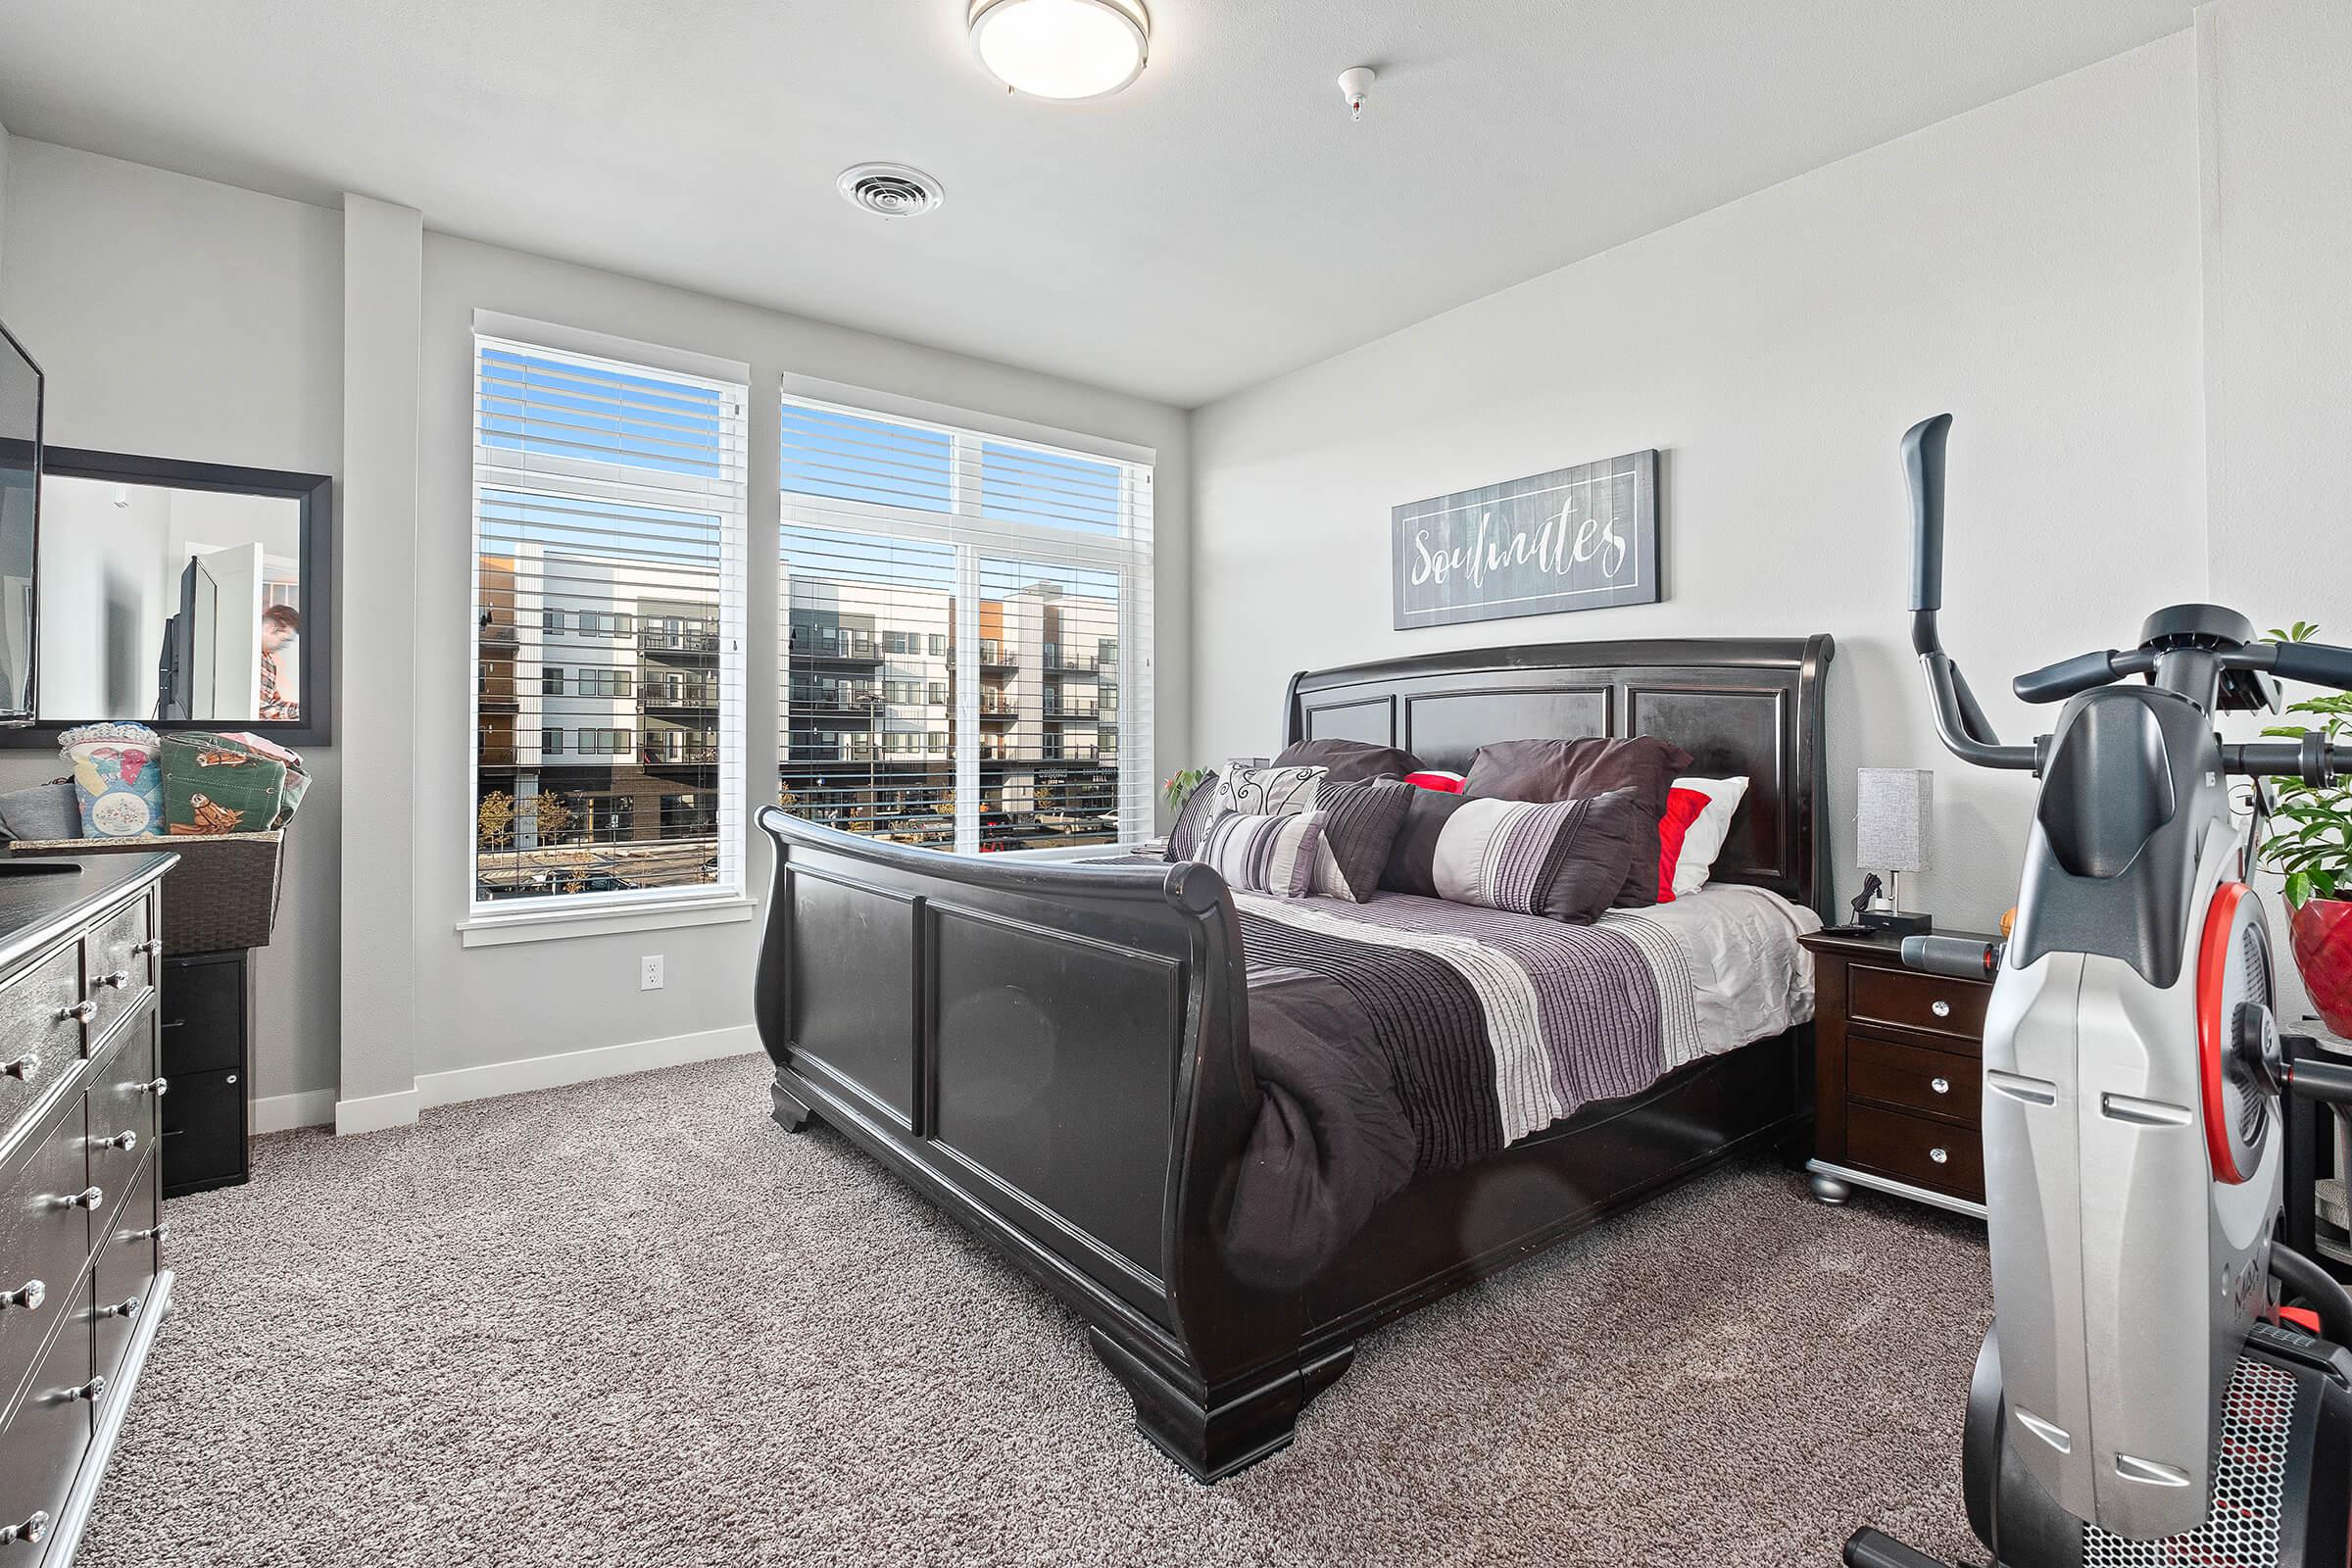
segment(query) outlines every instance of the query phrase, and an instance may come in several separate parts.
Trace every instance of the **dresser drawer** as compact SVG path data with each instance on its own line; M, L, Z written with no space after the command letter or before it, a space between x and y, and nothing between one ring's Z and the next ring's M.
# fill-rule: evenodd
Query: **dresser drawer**
M1849 1106L1847 1121L1847 1159L1855 1166L1918 1186L1982 1202L1984 1192L1982 1143L1978 1129L1858 1103Z
M1980 1046L1989 987L1914 971L1854 963L1848 970L1847 1019L1855 1025L1881 1023L1941 1036L1976 1047Z
M5 1148L10 1130L63 1078L78 1067L83 1045L77 951L70 942L0 992L0 1150Z
M170 958L163 967L160 1008L163 1047L162 1071L169 1076L244 1068L245 968L239 957Z
M106 1051L87 1091L88 1181L113 1197L128 1188L130 1177L156 1149L160 1136L156 1104L165 1082L157 1076L153 1022L136 1019Z
M91 1387L91 1343L86 1317L87 1279L78 1278L67 1286L77 1297L69 1317L31 1378L0 1437L0 1568L17 1568L41 1562L93 1433L92 1396L104 1396Z
M1972 1127L1979 1123L1981 1095L1981 1063L1977 1057L1852 1034L1848 1036L1846 1088L1848 1097L1956 1120Z
M150 901L141 897L106 917L84 937L86 997L93 1006L92 1039L144 997L154 983L155 961L161 946L154 935Z
M16 1390L38 1345L60 1317L73 1311L70 1301L89 1255L90 1225L84 1210L61 1201L85 1188L83 1102L77 1096L45 1124L30 1158L0 1186L0 1296L11 1303L0 1311L0 1408Z
M159 1266L161 1232L157 1187L158 1158L148 1158L119 1204L109 1201L110 1222L95 1269L95 1371L115 1382L137 1324L148 1306Z
M162 1106L162 1184L167 1198L243 1180L246 1173L246 1090L243 1071L173 1074Z

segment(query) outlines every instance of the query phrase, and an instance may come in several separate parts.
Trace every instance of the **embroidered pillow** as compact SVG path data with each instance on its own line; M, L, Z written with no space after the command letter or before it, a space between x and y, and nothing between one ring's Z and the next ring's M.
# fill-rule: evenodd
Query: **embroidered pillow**
M1381 873L1415 791L1398 778L1336 783L1327 778L1318 784L1313 808L1324 820L1311 887L1313 894L1364 903L1379 886Z
M1210 770L1186 798L1169 832L1163 858L1170 861L1190 860L1201 830L1213 816L1220 775Z
M1234 891L1270 894L1285 899L1304 898L1310 891L1324 821L1323 813L1312 809L1278 815L1224 812L1211 819L1190 858L1214 868Z
M1382 879L1384 887L1450 901L1587 923L1607 908L1657 827L1634 792L1626 789L1588 799L1546 803L1506 802L1419 791L1411 802Z
M1319 765L1287 766L1232 764L1225 769L1218 784L1214 806L1216 811L1260 815L1292 814L1312 808L1316 786L1327 770Z
M1418 760L1396 748L1345 739L1319 739L1296 742L1285 748L1274 760L1275 766L1322 765L1330 782L1345 783L1399 778L1419 767Z

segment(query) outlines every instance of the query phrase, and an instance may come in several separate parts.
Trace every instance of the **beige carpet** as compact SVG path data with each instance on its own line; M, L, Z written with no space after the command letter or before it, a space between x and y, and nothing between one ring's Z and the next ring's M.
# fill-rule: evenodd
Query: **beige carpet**
M1974 1551L1957 1499L1957 1441L1966 1377L1988 1311L1981 1234L1888 1200L1830 1211L1773 1164L1727 1170L1381 1334L1310 1411L1292 1449L1212 1490L1186 1481L1134 1432L1127 1397L1091 1356L1078 1323L827 1131L791 1138L767 1121L761 1057L430 1111L418 1127L344 1141L310 1132L262 1142L251 1186L169 1204L180 1289L79 1560L80 1565L740 1564L1521 1564L1826 1568L1851 1527L1879 1521L1947 1554Z

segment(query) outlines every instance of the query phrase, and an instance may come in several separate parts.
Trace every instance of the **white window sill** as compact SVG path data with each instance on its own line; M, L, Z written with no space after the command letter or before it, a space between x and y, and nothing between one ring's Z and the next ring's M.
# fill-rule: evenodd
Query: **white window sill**
M667 904L649 904L631 906L521 912L513 914L480 915L456 923L463 947L477 948L747 921L757 916L759 902L746 896Z

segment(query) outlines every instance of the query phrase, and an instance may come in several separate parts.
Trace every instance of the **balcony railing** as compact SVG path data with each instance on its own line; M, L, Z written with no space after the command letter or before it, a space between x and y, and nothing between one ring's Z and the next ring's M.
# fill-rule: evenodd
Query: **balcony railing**
M1098 655L1067 652L1054 645L1046 645L1044 652L1044 666L1049 672L1069 673L1096 673L1101 667L1102 662Z
M649 627L638 630L637 643L640 649L649 652L717 653L721 638L714 627L673 629L657 627Z
M715 740L697 738L682 744L671 744L651 739L642 742L639 749L639 760L645 765L714 765L719 760L719 749Z
M640 687L636 704L640 711L660 710L715 710L719 703L717 687L697 685L674 690L659 686Z
M1066 699L1058 699L1049 695L1044 704L1044 716L1050 719L1092 719L1100 715L1101 706L1100 702Z
M792 686L788 698L788 705L795 711L854 713L868 714L880 711L885 705L879 693L872 687L848 685L828 686Z
M791 653L809 659L849 662L879 663L883 659L872 634L795 626L789 630L788 642Z
M979 662L981 667L1006 669L1018 666L1017 651L1010 643L994 639L981 639L979 645Z

